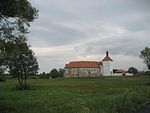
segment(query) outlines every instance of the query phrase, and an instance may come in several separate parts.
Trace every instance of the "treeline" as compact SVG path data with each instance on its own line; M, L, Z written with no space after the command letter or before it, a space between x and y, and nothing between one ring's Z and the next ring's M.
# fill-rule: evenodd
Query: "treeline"
M31 79L36 79L40 78L47 79L54 78L63 77L64 75L65 69L63 68L58 68L60 69L53 68L52 71L51 69L49 73L42 72L44 73L37 74L36 76L30 76Z
M62 77L64 76L65 69L63 68L56 69L54 67L52 70L51 69L49 73L44 72L42 73L37 74L39 73L34 73L36 74L33 73L28 76L29 79L48 79ZM16 75L12 74L8 73L10 74L6 74L2 73L4 74L1 73L0 76L0 82L5 82L7 78L8 79L16 79Z

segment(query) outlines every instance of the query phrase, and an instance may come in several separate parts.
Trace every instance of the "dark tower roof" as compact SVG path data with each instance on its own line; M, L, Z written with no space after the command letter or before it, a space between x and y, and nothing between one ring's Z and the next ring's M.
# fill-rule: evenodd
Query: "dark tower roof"
M113 61L109 56L108 50L107 52L106 50L106 55L104 59L101 61Z

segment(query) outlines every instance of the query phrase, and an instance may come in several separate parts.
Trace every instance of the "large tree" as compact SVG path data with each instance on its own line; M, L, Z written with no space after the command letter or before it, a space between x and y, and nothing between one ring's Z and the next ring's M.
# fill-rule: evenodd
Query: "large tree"
M150 71L150 48L146 47L141 51L140 57L145 60L144 61L144 62L147 66Z
M32 6L30 2L27 1L29 0L1 0L0 3L0 18L2 19L15 18L19 18L27 22L32 22L36 17L37 19L38 13L37 14L38 10L34 7Z
M16 31L20 30L21 31L19 31L20 33L24 32L23 30L28 28L30 26L30 22L33 22L38 16L38 10L34 7L32 6L30 2L27 1L29 0L0 0L0 39L1 39L5 40L4 39L8 40L13 39L16 34ZM19 28L18 27L22 29L17 29L15 28ZM21 27L18 26L22 25L21 26Z
M35 74L38 69L38 64L33 52L30 48L30 47L27 43L27 34L29 33L28 28L29 26L30 28L30 22L33 22L38 16L38 10L34 7L31 4L28 0L1 0L0 3L0 60L3 61L3 65L7 66L9 68L10 72L16 74L17 77L20 85L21 87L23 84L23 80L26 87L26 79L28 75L34 72Z
M5 56L5 63L9 70L10 74L15 75L17 77L19 84L20 87L18 88L24 89L28 88L27 87L26 81L28 76L33 74L37 73L38 69L39 69L38 64L36 57L35 57L33 52L30 48L30 46L29 46L24 38L19 38L15 40L14 43L9 43L9 41L7 46L6 44L5 48L8 50L6 54L8 54L6 58ZM9 44L9 49L8 47ZM7 42L6 43L7 45Z

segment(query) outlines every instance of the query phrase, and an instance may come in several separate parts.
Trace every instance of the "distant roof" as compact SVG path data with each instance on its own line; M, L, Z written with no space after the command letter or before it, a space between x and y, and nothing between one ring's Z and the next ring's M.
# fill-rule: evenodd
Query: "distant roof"
M70 62L69 64L66 64L65 68L100 68L102 64L102 62L92 61L72 61L74 62Z
M127 72L125 70L121 69L117 70L116 69L115 73L122 73Z

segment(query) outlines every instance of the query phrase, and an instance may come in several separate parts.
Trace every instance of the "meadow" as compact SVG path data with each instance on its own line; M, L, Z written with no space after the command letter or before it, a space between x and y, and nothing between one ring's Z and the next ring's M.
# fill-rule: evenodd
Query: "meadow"
M27 90L23 91L15 90L15 86L17 85L17 80L11 79L6 82L0 82L0 113L134 113L137 108L146 101L150 101L150 77L143 76L141 77L110 77L88 78L67 78L45 79L32 79L28 80L28 84L32 85L32 90Z

